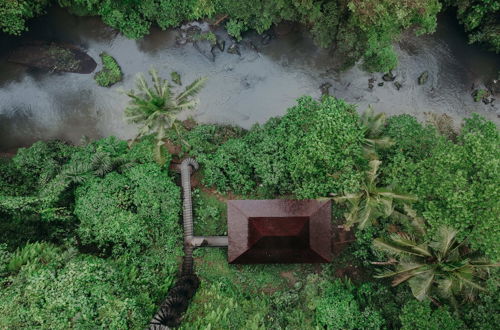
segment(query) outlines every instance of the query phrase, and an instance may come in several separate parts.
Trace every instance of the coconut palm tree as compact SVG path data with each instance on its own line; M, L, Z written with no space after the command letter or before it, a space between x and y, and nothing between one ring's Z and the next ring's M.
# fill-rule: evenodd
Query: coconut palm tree
M358 226L361 230L366 226L372 223L381 216L390 216L394 210L394 201L413 201L417 199L413 196L394 192L390 187L377 187L377 181L378 171L381 161L379 160L371 160L369 163L369 169L365 174L365 178L361 185L360 191L353 193L349 193L333 198L337 203L348 203L349 211L345 214L346 220L345 226L347 229L358 222Z
M363 143L363 148L365 156L369 159L377 159L376 149L385 149L390 147L390 146L394 145L394 141L388 137L382 136L383 129L386 123L387 118L385 113L380 113L375 115L373 110L370 106L361 116L360 120L361 124L365 127L365 139Z
M387 270L380 273L377 278L393 277L392 285L396 286L404 282L408 282L414 296L419 300L429 297L432 301L436 302L435 295L449 300L456 306L456 296L463 295L472 299L477 291L486 291L481 284L488 274L488 269L499 265L478 257L474 257L464 245L465 241L456 240L457 231L443 225L438 231L434 240L425 240L423 234L418 234L422 229L416 230L417 237L403 233L392 234L387 238L376 238L372 245L377 248L400 260L392 259L390 264L395 264L394 270Z
M125 117L128 122L141 125L136 139L152 133L156 135L157 144L155 150L155 158L161 163L163 159L161 150L163 145L163 140L166 136L166 132L170 129L174 128L180 137L179 127L177 122L176 115L183 110L194 108L197 103L194 98L202 88L206 80L205 78L199 78L189 85L180 93L175 96L171 89L173 87L165 80L159 77L155 69L149 71L153 86L149 86L143 75L139 75L136 82L137 88L137 92L133 90L125 93L130 97L129 105L125 110Z

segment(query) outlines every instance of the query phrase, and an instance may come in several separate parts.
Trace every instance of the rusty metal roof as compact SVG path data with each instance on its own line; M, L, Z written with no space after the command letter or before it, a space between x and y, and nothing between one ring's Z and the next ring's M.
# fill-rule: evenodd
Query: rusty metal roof
M309 263L330 262L332 258L331 200L232 200L228 203L228 234L229 238L228 257L230 263L252 264L259 263Z

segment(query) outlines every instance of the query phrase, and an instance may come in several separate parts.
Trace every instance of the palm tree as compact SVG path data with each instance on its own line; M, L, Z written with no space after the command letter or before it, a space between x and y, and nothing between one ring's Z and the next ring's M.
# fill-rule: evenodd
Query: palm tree
M394 277L391 285L396 286L404 282L408 282L414 296L419 300L429 297L432 301L437 303L433 296L438 296L449 300L456 306L456 296L462 294L471 299L477 291L486 291L480 283L488 274L488 269L499 265L474 256L464 247L464 242L456 240L457 230L444 226L439 228L435 239L427 241L421 233L416 237L403 233L391 234L388 239L380 238L375 239L373 243L375 248L386 252L400 260L392 259L391 263L385 264L395 264L395 269L382 272L375 277L380 278ZM421 232L419 228L416 232Z
M396 193L389 187L380 188L376 186L377 181L378 171L381 161L372 159L369 163L369 169L365 174L364 182L362 182L360 191L333 198L337 203L349 203L349 211L345 214L346 220L345 227L348 229L357 222L359 228L362 229L367 225L372 223L381 216L390 216L394 210L394 201L413 201L417 199L411 195Z
M386 113L380 113L375 115L373 110L370 106L362 115L360 120L361 124L365 127L365 139L363 143L363 148L365 156L369 159L377 159L376 149L385 149L395 144L389 137L382 136L382 132L384 127L386 123Z
M126 93L131 99L128 106L125 110L125 115L128 122L140 125L139 132L136 139L140 138L148 134L155 133L157 144L155 150L155 157L160 163L164 162L161 149L166 133L169 129L174 128L180 137L179 127L177 122L176 115L183 110L194 108L197 103L193 98L201 89L204 85L206 78L199 78L185 88L181 93L174 95L171 89L172 87L167 81L159 77L155 69L149 71L153 85L150 88L143 75L139 75L136 82L138 91L137 93L133 90Z

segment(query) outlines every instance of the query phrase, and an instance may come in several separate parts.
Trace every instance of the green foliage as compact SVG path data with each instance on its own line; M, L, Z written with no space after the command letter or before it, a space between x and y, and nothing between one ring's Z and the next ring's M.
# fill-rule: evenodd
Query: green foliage
M500 289L498 285L499 273L497 269L487 282L488 293L480 293L478 301L470 302L461 307L462 319L470 329L481 329L492 330L497 328L500 321Z
M176 120L176 115L183 110L194 108L197 104L194 98L197 95L204 85L206 78L199 78L189 85L181 92L176 95L171 91L172 86L165 80L159 77L155 69L150 69L152 84L151 88L141 74L137 79L137 91L131 90L125 94L130 98L129 105L125 110L125 116L128 122L140 125L139 132L136 139L152 134L156 134L155 160L161 165L167 164L163 142L168 131L173 128L180 134L178 124Z
M213 32L209 31L210 32L204 32L196 34L193 36L193 40L196 41L208 41L212 46L216 45L217 41L217 37L216 36Z
M277 193L294 193L300 198L315 198L325 196L330 192L351 191L358 187L361 176L354 168L363 163L362 153L363 131L358 121L359 119L353 107L340 100L331 97L325 98L320 102L308 97L298 98L298 105L288 109L288 113L279 120L272 120L262 127L257 126L242 139L228 141L212 155L206 155L200 160L204 167L204 180L207 185L215 185L217 189L224 192L230 190L240 194L248 193L257 187L268 194Z
M176 84L178 85L182 85L181 79L181 75L177 72L176 71L172 71L170 75L171 76L171 80Z
M323 284L321 297L317 299L315 303L316 307L315 312L317 324L330 329L380 329L384 327L384 320L380 312L370 307L363 308L356 298L357 290L350 282L344 282L340 280L335 280Z
M361 122L365 129L365 139L363 148L364 148L365 157L369 159L378 159L379 157L377 153L377 149L386 149L395 144L390 138L383 135L383 131L386 124L386 113L380 113L375 115L373 108L369 107L361 116Z
M473 97L475 102L479 102L486 98L490 96L490 92L486 89L476 89L472 94Z
M248 29L243 21L239 21L234 19L230 19L226 24L226 29L229 35L233 37L238 41L242 41L242 35L241 37L242 32L243 32Z
M493 260L498 260L500 254L497 243L500 238L495 230L500 210L499 192L500 182L500 148L500 135L494 123L485 120L477 115L467 119L455 143L443 137L432 135L433 128L425 128L406 117L397 117L394 121L389 119L388 135L395 139L396 145L385 155L388 165L384 170L386 184L393 184L418 197L418 201L414 204L414 208L426 219L430 226L430 237L442 225L450 226L458 230L460 239L467 237L471 247L485 253Z
M404 330L423 329L436 330L450 330L463 329L466 327L461 320L456 318L446 307L441 307L433 310L430 305L429 301L422 302L414 301L409 301L404 305L400 317L402 325L401 329Z
M94 78L99 85L104 87L108 87L122 80L122 72L120 67L114 58L106 53L102 52L100 55L102 62L103 66L102 70L95 74Z
M208 195L207 193L195 190L192 197L194 201L193 211L195 220L194 227L195 235L206 236L214 235L213 236L227 235L227 225L226 204L216 199L216 197Z
M28 265L28 267L32 264L42 263L43 264L48 264L57 259L60 253L60 249L55 246L45 243L34 242L36 243L30 243L26 245L21 249L18 249L8 257L9 261L5 265L5 271L9 273L16 273L20 271L22 267Z
M345 228L350 228L353 224L358 223L358 228L363 229L368 225L372 224L380 217L390 217L394 211L394 202L400 201L403 202L409 202L417 199L413 196L394 192L391 188L387 187L383 188L377 187L377 181L378 171L381 161L372 159L369 163L369 169L365 174L365 179L361 185L359 192L353 193L347 193L341 196L335 197L334 200L339 203L343 203L347 202L349 205L349 212L345 214L346 220Z
M183 133L183 137L187 143L181 145L184 153L188 153L190 156L197 157L203 156L205 154L210 154L216 151L218 147L228 140L234 138L240 138L244 133L242 128L224 125L201 124L194 127L193 129Z
M438 233L434 239L429 241L424 240L425 229L419 224L416 230L423 232L416 237L403 233L392 234L389 238L376 238L373 243L375 248L384 251L393 256L399 257L399 260L393 260L387 264L395 264L395 270L388 270L379 274L377 278L393 277L392 285L395 286L407 281L415 297L421 301L429 297L437 296L450 301L456 308L456 298L462 296L472 300L478 290L483 291L487 290L482 286L481 280L489 276L489 269L498 265L479 257L474 257L470 251L464 252L463 242L456 240L457 231L447 227L440 227Z
M52 141L50 142L37 142L28 148L23 148L19 149L16 155L12 160L14 165L22 175L26 181L25 184L32 191L39 191L47 183L54 178L61 168L61 166L67 162L74 148L64 143L57 141Z
M16 170L50 178L44 185L35 180L19 181L31 189L15 189L11 186L4 192L15 191L15 196L0 195L0 285L2 289L0 293L0 328L17 328L22 327L52 329L83 328L144 328L171 285L180 260L181 251L179 217L181 203L179 189L164 170L153 163L151 138L147 137L129 150L126 142L113 138L106 138L81 147L71 147L56 143L38 143L30 148L21 150L11 162L2 163L1 173L16 175ZM64 221L54 216L65 210L66 217ZM106 259L78 252L75 248L83 252L106 256ZM53 241L55 245L44 241Z
M103 260L92 257L81 257L71 258L71 254L63 253L51 262L45 263L32 262L24 266L17 276L8 278L10 285L0 292L0 311L2 315L0 322L2 328L33 327L57 329L71 328L112 327L122 328L132 326L143 326L146 322L141 319L145 313L146 306L141 306L140 302L128 295L129 287L120 286L120 280L121 274L112 268Z
M231 139L225 143L212 155L209 154L199 157L199 161L204 165L203 175L203 182L207 185L216 187L218 191L223 192L231 191L237 194L247 194L253 191L255 187L255 183L252 178L253 170L250 161L251 157L248 151L248 146L243 140L237 139Z
M136 165L122 174L113 172L101 179L96 177L89 180L76 190L75 214L81 222L77 231L83 245L94 245L103 251L110 249L119 254L129 251L138 252L155 244L158 239L168 237L169 246L173 247L179 237L177 222L179 215L180 201L179 190L165 174L154 164Z
M194 318L188 318L181 327L181 329L240 329L244 328L251 329L257 329L263 326L262 320L266 312L265 298L253 296L252 298L242 299L238 299L223 290L220 284L211 284L213 285L202 286L196 296L194 303L191 304L187 312L189 316L197 316ZM199 299L204 302L198 302Z
M493 0L459 0L457 1L448 1L449 4L457 7L457 16L460 22L464 27L465 31L469 33L469 42L474 43L476 42L485 44L493 51L500 53L500 2Z
M280 141L285 147L290 175L294 188L294 193L301 198L313 198L343 191L352 191L358 187L360 179L360 173L355 170L356 166L363 162L361 146L363 139L363 133L358 123L359 118L353 106L347 104L343 101L330 97L325 98L320 102L314 100L310 97L298 98L298 105L289 109L287 113L282 119L278 127Z
M19 35L28 28L25 27L26 21L43 13L45 8L48 4L50 0L40 0L36 1L26 0L2 0L0 3L0 31L15 35Z

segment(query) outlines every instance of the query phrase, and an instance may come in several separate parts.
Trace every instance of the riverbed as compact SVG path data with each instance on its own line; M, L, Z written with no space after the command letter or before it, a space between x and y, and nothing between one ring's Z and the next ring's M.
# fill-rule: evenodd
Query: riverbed
M30 31L19 38L0 36L0 151L26 146L38 140L61 139L77 144L83 136L92 139L113 135L125 139L133 137L136 132L136 127L123 121L123 112L129 98L122 92L134 87L136 74L156 67L162 77L169 77L171 71L179 72L185 85L200 76L208 77L207 85L199 95L199 107L182 117L191 116L199 122L232 124L250 128L253 124L264 122L271 117L281 115L303 94L320 97L320 84L331 83L330 94L357 105L360 112L372 105L375 111L396 114L408 113L423 119L425 112L445 113L455 119L457 124L465 117L476 112L500 124L500 101L489 105L474 101L471 95L473 89L497 75L500 70L500 56L467 44L466 36L450 14L441 15L436 34L417 37L407 32L395 45L399 58L399 65L393 72L402 87L398 90L393 82L384 82L381 75L364 72L359 65L342 72L336 71L336 59L329 51L315 46L308 33L299 28L288 34L263 43L261 37L254 33L247 34L240 46L241 55L218 51L214 61L201 53L190 43L179 45L176 41L180 29L161 30L153 27L148 36L140 40L130 40L105 25L97 17L76 17L59 8L53 8L44 16L30 22ZM104 51L113 56L122 67L124 80L110 88L99 87L93 79L93 74L53 73L31 69L7 62L7 54L17 45L31 40L38 40L69 43L80 47L98 62L100 53ZM425 71L429 73L429 80L423 86L417 83L418 76ZM220 27L214 31L229 46L232 42ZM369 78L374 79L373 88L369 88Z

